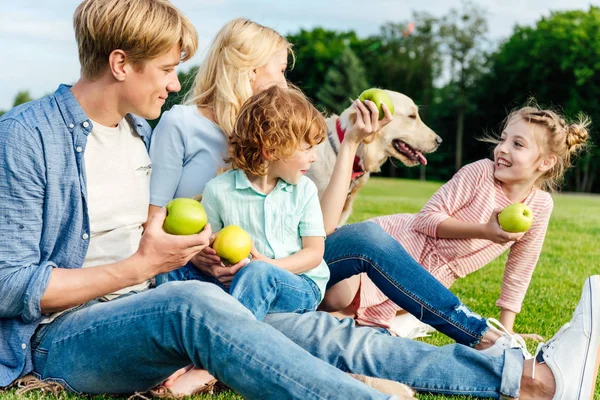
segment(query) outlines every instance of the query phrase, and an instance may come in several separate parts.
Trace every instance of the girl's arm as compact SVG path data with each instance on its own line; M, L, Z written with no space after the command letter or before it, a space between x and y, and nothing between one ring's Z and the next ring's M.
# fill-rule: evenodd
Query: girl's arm
M277 259L272 259L263 255L257 251L253 245L252 252L253 260L265 261L296 274L301 274L317 267L322 262L324 253L324 237L314 236L310 236L306 237L302 237L302 249L290 256Z
M356 121L353 127L347 132L341 145L330 181L321 199L321 207L323 212L325 231L327 235L333 232L337 227L347 196L352 174L352 169L356 152L360 143L370 135L380 130L391 121L393 117L385 104L381 104L385 117L380 121L378 120L379 114L377 107L373 102L367 101L364 103L356 100L353 105L356 109Z
M553 206L552 198L546 193L543 194L547 197L547 203L537 207L539 211L534 208L534 221L532 226L521 239L511 246L505 267L500 298L495 304L503 310L519 313L533 273L540 255Z

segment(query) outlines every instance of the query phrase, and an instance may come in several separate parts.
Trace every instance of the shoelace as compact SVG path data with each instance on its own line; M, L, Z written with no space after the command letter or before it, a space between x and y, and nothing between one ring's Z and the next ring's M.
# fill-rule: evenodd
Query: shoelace
M546 344L544 343L539 343L536 349L535 354L533 359L532 374L532 380L535 380L535 369L538 355L542 349L542 347Z
M511 348L521 348L523 352L526 357L531 357L531 355L528 351L525 341L522 337L517 334L509 332L503 325L501 322L496 319L492 318L487 318L487 325L503 332L506 336L510 338L509 344Z

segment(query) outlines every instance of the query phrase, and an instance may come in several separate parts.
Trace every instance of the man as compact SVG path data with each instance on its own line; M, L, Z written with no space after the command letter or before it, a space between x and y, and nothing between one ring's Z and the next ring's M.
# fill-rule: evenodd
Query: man
M0 119L0 380L0 386L6 386L18 378L32 372L41 379L58 382L71 391L90 393L126 393L149 390L189 363L203 368L247 398L389 398L352 378L322 360L348 371L402 381L426 391L499 397L544 398L552 398L556 386L557 398L572 399L574 391L561 393L578 373L588 390L596 375L581 357L565 357L571 351L563 343L587 343L586 356L597 351L597 311L598 277L590 278L571 326L562 330L551 344L540 356L536 380L530 379L533 361L524 361L520 349L509 349L500 357L489 357L460 344L438 348L414 341L399 340L370 329L355 329L348 320L341 322L324 313L274 315L268 319L273 326L256 321L250 312L214 285L197 282L173 282L150 289L152 277L181 267L209 243L210 226L198 235L179 237L163 233L164 209L149 221L142 236L148 202L150 163L146 154L151 132L143 118L156 119L167 95L180 89L174 67L194 55L198 41L193 26L167 0L86 0L76 9L74 23L82 68L80 80L72 87L61 85L54 94L12 110ZM595 341L584 337L590 330Z

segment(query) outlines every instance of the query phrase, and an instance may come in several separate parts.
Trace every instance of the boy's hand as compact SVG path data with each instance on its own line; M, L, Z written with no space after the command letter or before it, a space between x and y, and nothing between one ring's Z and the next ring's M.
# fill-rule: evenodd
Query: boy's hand
M144 271L140 271L144 276L149 275L151 277L174 270L184 265L195 255L204 249L209 245L209 239L212 234L210 223L206 225L202 232L196 234L183 236L171 235L165 232L162 228L166 214L166 209L163 207L156 213L152 217L147 223L146 228L142 236L138 250L134 256L142 259L141 265L143 265Z
M379 112L376 105L372 101L366 100L364 103L356 99L353 104L356 109L356 120L354 125L346 134L344 138L344 142L350 142L356 145L360 144L360 142L370 143L374 138L374 133L379 131L391 121L393 117L386 105L382 102L382 109L384 113L384 118L379 121Z
M497 209L493 211L487 224L485 224L484 229L483 239L487 239L496 243L503 244L514 241L517 241L522 238L525 232L517 233L512 233L504 231L499 224L497 216L501 210Z
M247 258L234 265L225 265L212 247L207 247L197 254L190 260L193 265L203 273L206 275L214 277L226 286L228 286L238 271L250 261ZM214 241L214 234L210 238L210 246Z

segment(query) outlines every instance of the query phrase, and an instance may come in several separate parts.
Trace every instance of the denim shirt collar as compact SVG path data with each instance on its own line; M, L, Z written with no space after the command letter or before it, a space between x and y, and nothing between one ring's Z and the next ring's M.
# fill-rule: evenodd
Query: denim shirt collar
M257 191L252 186L245 172L240 169L236 169L234 178L235 180L235 188L238 190L242 190L250 188L256 192L265 195ZM290 193L293 189L293 185L289 183L280 178L278 181L276 186L274 190L283 190Z
M72 133L75 127L80 126L86 136L91 132L93 125L89 118L71 91L71 85L61 84L54 94L55 98L64 120L65 124ZM149 149L151 134L151 130L144 119L128 113L125 117L132 126L136 132L143 140L147 149Z

